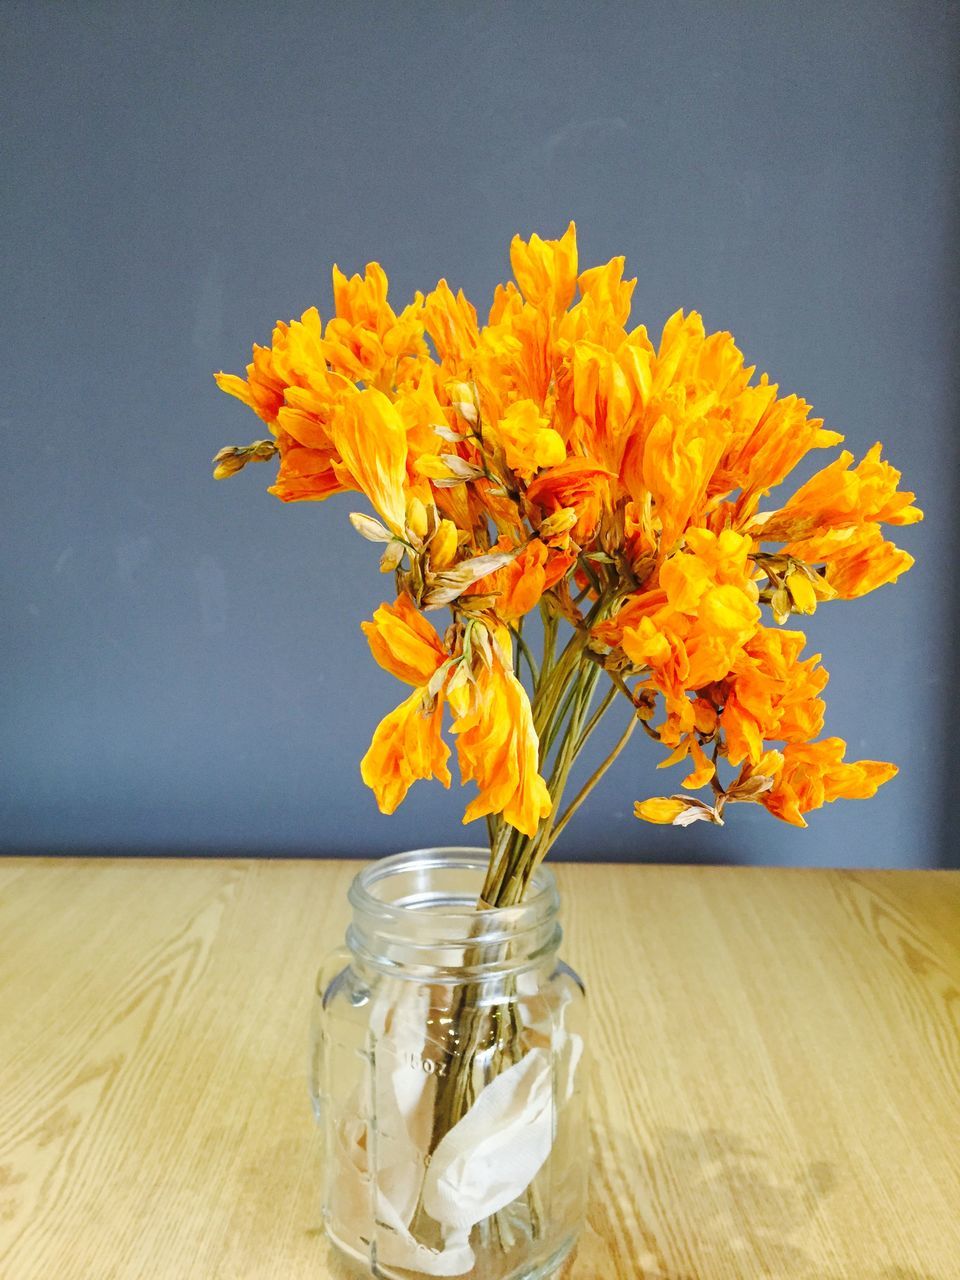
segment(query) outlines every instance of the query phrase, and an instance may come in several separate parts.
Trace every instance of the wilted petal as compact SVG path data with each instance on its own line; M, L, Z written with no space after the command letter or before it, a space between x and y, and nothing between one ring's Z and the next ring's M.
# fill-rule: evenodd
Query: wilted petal
M361 762L361 777L374 792L381 812L391 815L403 800L414 781L435 778L448 788L451 778L446 763L451 752L442 738L443 703L438 700L433 711L425 715L423 711L423 696L420 690L416 690L382 721L375 732L370 748Z

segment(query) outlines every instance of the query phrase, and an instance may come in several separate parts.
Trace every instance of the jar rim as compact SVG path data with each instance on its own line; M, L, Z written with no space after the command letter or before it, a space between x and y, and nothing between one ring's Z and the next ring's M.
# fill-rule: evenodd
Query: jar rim
M405 851L374 860L356 874L348 890L348 899L354 910L387 921L402 922L423 911L420 905L387 902L372 892L373 886L391 877L433 864L485 873L489 864L489 851L479 846L437 846ZM559 899L555 876L549 868L541 864L534 873L528 893L520 903L503 907L452 907L444 910L444 920L470 921L475 927L480 921L495 931L508 925L513 929L525 923L541 922L559 911Z

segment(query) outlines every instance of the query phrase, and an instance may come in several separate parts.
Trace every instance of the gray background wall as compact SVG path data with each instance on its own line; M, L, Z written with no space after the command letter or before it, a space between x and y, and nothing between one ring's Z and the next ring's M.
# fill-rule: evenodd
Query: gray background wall
M207 461L220 445L254 438L258 421L214 388L213 369L242 370L252 341L314 302L330 314L329 265L383 261L398 301L446 276L481 304L508 272L507 244L514 231L557 234L576 217L584 264L624 251L639 280L634 315L656 329L677 306L696 307L789 389L803 393L859 454L880 437L929 512L926 524L903 535L919 562L907 578L859 603L822 610L808 628L832 673L827 729L849 738L852 754L899 760L903 772L874 802L825 809L803 833L747 808L722 830L660 831L634 822L632 799L663 789L643 743L610 776L559 851L569 856L897 866L951 861L956 595L954 375L957 309L954 285L957 7L933 3L221 4L3 4L3 185L3 501L0 844L8 851L365 853L461 839L462 794L419 785L393 820L380 817L356 767L377 719L399 699L396 684L372 664L357 627L386 592L371 552L346 523L350 500L284 507L266 494L267 468L215 485Z

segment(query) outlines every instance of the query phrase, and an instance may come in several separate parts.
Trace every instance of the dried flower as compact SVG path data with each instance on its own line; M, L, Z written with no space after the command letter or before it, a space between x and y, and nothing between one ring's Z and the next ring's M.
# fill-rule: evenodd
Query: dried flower
M270 347L255 347L244 377L218 373L217 384L256 411L273 438L221 451L215 460L218 479L276 455L281 463L272 492L285 501L320 500L348 488L365 496L373 511L349 517L363 538L384 545L380 568L396 574L400 595L364 625L375 659L414 690L378 727L361 769L384 811L392 811L418 777L449 781L442 717L450 715L462 777L479 787L465 817L492 819L491 901L513 900L584 794L561 814L560 799L574 759L592 731L588 708L597 683L610 681L629 703L627 729L615 756L638 725L661 745L663 766L686 763L685 791L711 788L710 803L687 794L638 801L637 817L660 824L721 823L727 803L756 803L795 826L823 802L869 796L896 771L890 764L845 761L841 739L821 739L825 672L787 623L832 601L857 597L897 579L913 560L884 536L884 526L908 526L923 517L877 444L859 464L845 451L778 503L768 496L809 453L841 443L804 402L752 370L728 333L707 334L699 314L676 312L655 345L643 327L627 328L635 281L623 280L623 258L580 272L574 225L558 240L514 239L509 252L516 282L497 288L485 325L470 302L444 282L397 312L389 303L387 276L376 262L349 279L334 267L334 314L324 325L315 307L274 330ZM522 632L523 619L539 608L545 640L538 662ZM420 612L449 606L453 620L442 638Z

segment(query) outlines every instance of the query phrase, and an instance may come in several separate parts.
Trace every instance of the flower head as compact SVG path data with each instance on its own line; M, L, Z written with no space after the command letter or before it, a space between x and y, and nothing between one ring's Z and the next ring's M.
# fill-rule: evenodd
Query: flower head
M489 661L480 663L473 678L448 695L455 714L453 725L462 780L476 782L480 794L466 808L465 824L487 814L501 814L506 822L527 836L534 836L540 823L551 811L551 798L545 781L539 773L539 745L527 691L495 650Z
M365 783L373 790L381 813L392 814L403 800L414 781L434 778L449 788L451 777L446 763L451 752L441 736L443 705L437 701L431 711L420 690L416 690L381 721L375 732L371 745L361 762L361 775Z
M466 817L490 816L500 852L516 852L519 831L539 854L570 816L557 805L575 756L592 734L588 695L603 680L629 700L628 734L639 725L661 745L661 766L684 765L683 794L638 801L637 816L660 824L721 823L728 804L754 802L790 824L831 799L871 794L894 770L878 761L846 762L841 739L822 738L826 673L790 620L895 581L914 561L886 535L923 517L876 444L859 463L842 451L790 494L777 491L807 455L842 443L806 403L749 365L729 332L709 332L697 311L676 311L657 338L629 318L636 281L625 277L624 258L581 269L575 227L555 239L515 237L509 249L514 280L496 287L484 324L465 293L446 282L395 307L378 262L351 276L333 269L333 314L324 325L316 307L274 328L269 346L255 346L244 376L219 373L216 382L266 422L270 435L217 453L214 476L233 476L253 462L280 461L272 492L284 501L318 501L348 489L363 494L373 511L353 511L354 528L380 549L380 570L396 577L396 599L362 625L376 661L413 690L379 725L361 769L383 809L392 812L416 778L449 779L442 717L449 710L462 777L478 785ZM539 608L545 645L538 663L522 621ZM423 612L450 609L447 628L434 629ZM688 793L710 787L709 802Z
M385 602L375 611L372 621L362 623L361 627L368 640L373 656L380 666L402 681L417 688L425 688L449 656L436 632L407 594L401 594L393 605Z

